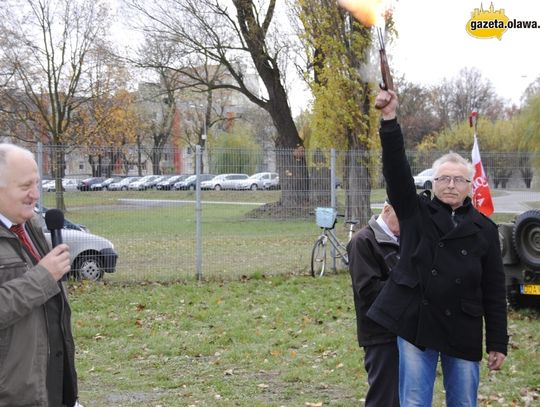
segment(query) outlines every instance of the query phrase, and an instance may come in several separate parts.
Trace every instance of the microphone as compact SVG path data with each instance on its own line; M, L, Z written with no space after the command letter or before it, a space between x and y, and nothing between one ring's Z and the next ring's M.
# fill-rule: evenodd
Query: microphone
M61 231L64 225L64 215L62 211L58 209L48 209L45 214L45 221L47 228L50 232L51 236L52 247L54 248L58 245L63 243Z
M64 225L64 215L62 211L58 209L50 209L45 212L45 221L47 228L50 232L52 246L53 248L63 243L62 235L61 231ZM62 278L63 281L67 280L67 272Z

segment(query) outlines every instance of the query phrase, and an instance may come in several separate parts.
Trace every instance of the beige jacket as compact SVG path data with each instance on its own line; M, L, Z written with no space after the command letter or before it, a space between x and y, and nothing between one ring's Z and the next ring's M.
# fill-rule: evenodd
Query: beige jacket
M16 236L0 224L0 407L29 406L48 406L48 398L46 386L46 377L49 345L48 344L47 323L45 311L45 303L62 289L47 270L40 266L34 266ZM44 254L49 250L44 235L34 219L29 226L35 238L34 241L40 253Z

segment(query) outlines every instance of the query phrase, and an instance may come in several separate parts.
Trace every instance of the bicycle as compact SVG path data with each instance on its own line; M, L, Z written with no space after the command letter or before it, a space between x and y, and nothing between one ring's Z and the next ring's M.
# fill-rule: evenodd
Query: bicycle
M323 230L321 234L316 240L312 250L311 261L311 275L314 277L322 277L325 271L327 260L327 250L329 245L331 246L330 255L334 261L334 269L336 259L340 259L345 266L348 266L349 260L345 244L339 240L334 231L338 216L342 217L345 215L338 215L335 209L320 207L315 210L316 221L317 225ZM357 220L349 220L344 223L348 225L348 238L347 243L351 238L353 233L354 227L358 222Z

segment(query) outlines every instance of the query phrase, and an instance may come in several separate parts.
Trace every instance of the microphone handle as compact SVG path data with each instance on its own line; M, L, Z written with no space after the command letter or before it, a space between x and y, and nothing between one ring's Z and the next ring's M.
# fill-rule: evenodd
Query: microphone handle
M61 229L52 229L54 230L50 230L51 239L51 243L53 248L63 243ZM62 276L62 281L67 281L67 276L68 272Z
M52 247L54 248L55 247L63 243L61 231L61 229L52 229L54 230L50 230Z

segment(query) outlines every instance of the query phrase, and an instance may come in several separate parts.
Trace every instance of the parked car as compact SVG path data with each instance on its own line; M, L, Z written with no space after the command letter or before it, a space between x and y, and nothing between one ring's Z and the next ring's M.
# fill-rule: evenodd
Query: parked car
M108 185L108 189L109 191L113 191L128 190L129 188L129 184L133 182L137 181L142 177L136 176L130 176L132 177L127 177L122 179L118 182L113 183Z
M103 182L105 179L105 177L91 177L89 178L84 179L77 184L77 189L80 191L89 191L91 186L94 184Z
M155 189L157 189L157 184L163 181L170 177L168 176L156 176L155 178L151 179L150 179L143 184L140 186L142 186L142 190Z
M42 190L46 192L50 192L55 191L55 180L42 180Z
M128 189L131 190L143 190L148 189L148 183L154 180L159 178L159 176L157 175L147 175L140 178L140 179L129 184Z
M238 183L238 188L246 190L249 189L254 191L264 189L277 189L279 186L279 177L277 173L273 172L261 172L252 175L248 178L244 180L240 180Z
M430 189L432 188L433 180L433 170L430 168L422 171L420 173L413 177L414 179L415 186L418 188L425 189Z
M189 176L183 180L179 181L174 184L173 189L178 190L195 190L196 188L196 182L197 176L195 175L191 175ZM200 180L201 182L210 180L216 176L215 174L199 174Z
M90 190L95 191L103 190L107 190L110 184L121 181L122 177L111 177L106 179L102 182L93 184L90 186Z
M201 189L209 190L212 189L218 191L224 189L239 189L238 185L238 181L248 179L250 177L246 174L221 174L207 181L201 182Z
M70 248L70 252L71 270L69 276L78 279L98 280L102 279L104 273L112 273L116 271L116 266L118 255L114 249L114 245L108 240L100 236L95 235L89 232L87 228L82 225L78 225L65 218L62 233L62 239ZM37 207L35 211L42 215L43 223L43 231L50 245L51 243L50 233L46 226L44 219L44 215L47 209L45 207L40 211Z
M170 190L173 188L174 184L187 178L190 175L184 174L182 175L175 175L169 176L162 180L156 184L156 189L161 190Z

